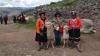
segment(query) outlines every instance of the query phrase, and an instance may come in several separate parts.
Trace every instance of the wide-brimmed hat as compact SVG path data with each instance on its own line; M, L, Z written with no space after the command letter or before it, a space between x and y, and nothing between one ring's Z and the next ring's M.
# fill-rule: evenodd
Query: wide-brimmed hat
M78 13L75 11L71 11L70 14L72 15L76 15Z
M41 16L43 13L45 16L46 12L40 12L39 15Z
M58 11L57 11L54 16L56 17L57 15L61 16L61 13Z

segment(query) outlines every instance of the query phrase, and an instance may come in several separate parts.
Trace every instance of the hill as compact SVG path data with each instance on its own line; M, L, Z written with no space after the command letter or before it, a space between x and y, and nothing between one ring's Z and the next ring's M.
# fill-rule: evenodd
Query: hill
M15 12L16 14L21 12L22 11L26 10L27 9L29 8L21 7L0 7L0 15L8 14L9 16L9 14L12 15L9 13Z

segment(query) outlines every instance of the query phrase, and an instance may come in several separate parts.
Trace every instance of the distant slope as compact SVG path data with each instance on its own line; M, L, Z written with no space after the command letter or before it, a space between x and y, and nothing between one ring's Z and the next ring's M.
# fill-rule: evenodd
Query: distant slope
M8 14L9 14L15 11L20 12L25 10L29 8L19 7L0 7L0 13L1 15Z
M52 4L52 2L49 7L51 8L55 7L59 7L57 6L62 7L66 7L73 6L75 1L76 0L67 0L65 1L60 1L56 3Z

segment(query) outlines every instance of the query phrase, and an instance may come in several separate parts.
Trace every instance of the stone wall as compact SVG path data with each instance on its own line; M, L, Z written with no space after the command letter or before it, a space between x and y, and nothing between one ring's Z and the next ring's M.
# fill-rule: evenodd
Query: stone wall
M77 0L76 4L74 6L70 7L58 7L60 6L53 8L49 8L49 5L39 6L37 10L37 8L32 10L35 11L33 13L34 19L37 19L39 17L38 14L39 12L44 11L46 12L46 17L49 17L47 18L52 19L53 18L55 13L57 10L61 12L63 18L68 19L70 16L70 11L75 10L77 11L79 17L82 18L87 18L92 20L100 18L100 1L98 0L90 0L86 1L88 0L84 1L86 0L82 1L79 1Z
M65 7L61 7L63 8L59 7L53 8L52 9L48 7L44 6L46 7L42 7L42 9L40 9L34 10L34 15L33 13L34 19L37 19L39 17L38 13L42 11L45 11L46 12L46 16L49 20L50 19L54 18L54 13L55 15L56 11L60 11L62 15L63 18L68 19L70 15L71 7L70 9Z

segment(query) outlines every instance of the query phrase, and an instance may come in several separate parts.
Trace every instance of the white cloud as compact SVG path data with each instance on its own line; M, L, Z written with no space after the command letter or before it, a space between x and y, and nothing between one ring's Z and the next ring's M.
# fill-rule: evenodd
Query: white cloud
M55 2L60 1L62 0L0 0L0 7L33 7L45 4L49 4L51 2Z
M14 7L12 5L8 3L9 4L4 5L4 7Z

